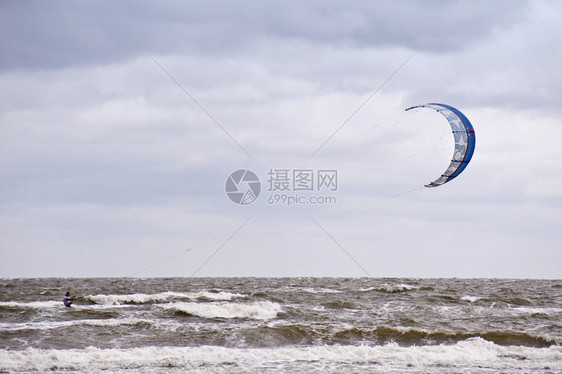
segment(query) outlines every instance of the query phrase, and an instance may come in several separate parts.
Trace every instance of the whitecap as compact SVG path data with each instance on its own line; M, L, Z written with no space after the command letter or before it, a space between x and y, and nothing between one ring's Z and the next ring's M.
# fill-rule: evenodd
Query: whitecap
M149 347L125 349L100 349L91 347L84 349L60 350L48 349L0 350L0 371L86 371L90 372L136 370L150 371L165 368L175 369L179 372L198 370L213 372L224 369L224 365L245 370L244 372L324 372L327 367L333 372L385 371L400 372L485 372L542 372L546 366L549 372L562 372L562 347L556 346L541 349L518 346L500 346L479 338L471 338L452 345L440 345L401 347L394 343L381 346L343 346L339 345L304 347L260 348L230 348L210 346L194 347Z
M164 303L179 299L199 299L203 298L211 300L231 300L235 298L241 298L246 296L240 294L221 291L217 292L200 291L200 292L187 293L179 292L165 292L153 294L145 294L139 293L135 294L113 295L89 295L84 298L97 304L108 305L135 304L156 303Z
M481 299L480 297L466 295L460 298L461 301L468 301L472 303L473 303Z
M375 291L393 293L402 292L420 289L418 288L420 287L406 284L385 284L387 283L376 286L360 289L360 291L366 292Z
M63 306L62 296L60 301L46 301L24 302L17 302L13 301L5 302L0 302L0 307L17 308L31 308L35 309L54 308L58 307Z
M338 293L342 293L344 291L334 289L324 288L314 288L310 287L308 288L304 288L303 291L314 294L321 294L325 293L330 294Z
M85 326L83 325L100 327L109 326L134 325L141 323L150 324L153 322L145 319L131 318L125 318L121 319L87 319L67 321L51 321L35 322L13 323L0 323L0 330L7 331L36 330L48 330L80 326Z
M245 318L261 320L266 320L276 318L278 314L283 311L279 304L268 301L260 301L249 303L201 303L179 302L162 305L164 309L196 316L204 318L225 318L229 319L236 318Z

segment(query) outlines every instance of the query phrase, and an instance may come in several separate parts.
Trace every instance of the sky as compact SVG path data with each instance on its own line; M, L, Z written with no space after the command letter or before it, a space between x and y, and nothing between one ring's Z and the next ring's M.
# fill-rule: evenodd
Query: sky
M2 1L0 7L0 277L84 277L253 276L562 278L562 149L558 143L562 135L562 3L558 1L287 1L253 2L152 1ZM473 159L461 176L438 188L424 188L447 168L453 151L453 137L446 119L431 109L404 110L430 101L452 105L470 118L477 136ZM230 173L249 169L259 180L259 196L237 205L225 191ZM234 189L244 192L252 185L234 178Z

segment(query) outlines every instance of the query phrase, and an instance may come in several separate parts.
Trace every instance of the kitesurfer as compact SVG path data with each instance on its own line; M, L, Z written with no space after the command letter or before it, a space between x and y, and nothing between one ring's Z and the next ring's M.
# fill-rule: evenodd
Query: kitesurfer
M63 299L63 303L65 307L71 307L72 304L75 299L75 297L71 296L71 295L70 291L67 291Z

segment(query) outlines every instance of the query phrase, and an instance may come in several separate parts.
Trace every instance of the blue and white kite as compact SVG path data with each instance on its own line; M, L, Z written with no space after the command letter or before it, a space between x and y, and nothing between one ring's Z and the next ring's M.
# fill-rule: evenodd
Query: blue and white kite
M450 164L443 174L439 178L424 186L429 187L437 187L446 183L453 179L462 173L470 161L474 152L475 146L475 132L472 125L465 115L455 108L448 105L435 103L426 104L410 107L406 111L417 108L430 108L435 110L442 114L448 121L452 129L455 142L455 147L452 160Z

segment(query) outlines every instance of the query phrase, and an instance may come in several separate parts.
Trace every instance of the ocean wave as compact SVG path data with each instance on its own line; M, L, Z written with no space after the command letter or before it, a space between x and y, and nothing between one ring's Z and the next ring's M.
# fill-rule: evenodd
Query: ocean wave
M385 284L387 283L376 286L370 287L368 288L360 289L360 291L367 292L374 291L390 293L396 293L403 292L420 289L420 287L406 284Z
M45 301L23 302L17 302L13 301L7 302L0 302L0 309L25 309L29 308L34 309L57 308L58 307L63 306L62 297L60 301Z
M184 299L213 300L224 301L231 300L235 298L242 298L246 296L240 294L221 291L202 291L193 293L171 292L166 292L154 294L144 294L140 293L136 294L112 295L88 295L83 298L95 304L110 305L133 304L164 303L179 299Z
M550 317L557 315L562 315L562 308L528 307L512 307L509 311L525 315L527 314L536 316L541 315L545 316Z
M204 318L224 318L228 319L241 318L264 320L276 318L278 314L283 311L279 304L268 301L259 301L250 303L221 303L207 304L184 302L179 302L161 305L163 309Z
M293 346L310 344L319 337L315 332L313 327L304 325L294 324L281 324L277 325L272 323L265 326L254 327L244 331L243 336L245 341L251 341L253 346L257 348Z
M152 322L146 319L130 318L123 318L121 319L89 319L65 321L51 321L35 322L13 323L0 323L0 331L11 331L34 330L48 330L72 327L80 326L84 326L107 327L128 325L143 326L151 326Z
M316 288L308 287L301 289L305 292L315 294L330 294L341 293L344 291L334 289L326 288Z
M430 330L408 327L391 327L381 326L373 328L363 328L347 324L330 327L314 324L304 324L292 323L282 319L278 319L269 323L265 326L254 327L243 333L247 340L257 347L311 344L327 344L356 345L360 344L377 345L383 345L393 343L403 347L429 345L449 345L473 338L480 338L501 346L524 346L538 348L543 348L562 344L562 336L544 333L527 333L515 331L471 331L467 332Z
M73 304L73 308L78 308L86 305L81 305L84 301L101 306L115 306L131 304L139 304L162 303L180 299L187 299L205 301L205 300L214 301L228 301L237 298L242 298L246 297L245 295L221 291L201 291L192 293L170 292L166 292L154 294L129 294L117 295L113 294L107 295L89 295L81 297ZM51 300L45 301L20 302L16 301L6 301L0 302L0 309L36 309L57 308L63 306L62 297L60 301Z
M101 349L93 348L65 350L52 350L29 349L17 351L0 350L0 372L58 371L68 371L91 372L144 370L148 372L177 370L174 372L195 371L214 372L228 368L230 372L305 372L309 373L382 371L435 372L481 372L496 371L519 372L562 372L562 346L539 349L526 347L503 347L476 337L450 345L400 347L394 343L381 346L328 346L242 349L209 346L195 347L151 347L124 349Z
M508 307L517 306L532 306L533 304L534 303L530 300L525 298L519 297L505 297L492 295L492 296L482 299L485 301L493 302L500 305L504 305Z
M461 301L468 301L472 303L476 302L477 301L483 299L480 297L466 295L460 298Z
M327 302L320 304L323 306L329 309L355 309L356 307L357 306L353 303L345 300L335 300Z
M549 347L555 345L559 345L560 341L555 337L547 335L534 335L521 332L507 331L458 332L436 331L429 331L421 329L402 327L398 328L386 327L378 327L374 329L362 329L355 327L336 332L334 335L338 343L345 344L349 344L361 342L373 342L377 344L397 343L401 346L426 345L453 344L472 338L479 338L503 346L523 346L539 348Z

